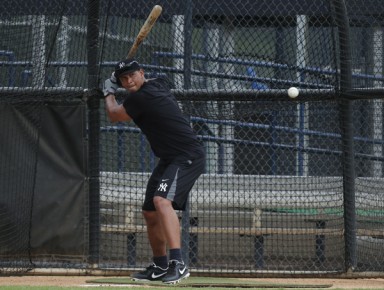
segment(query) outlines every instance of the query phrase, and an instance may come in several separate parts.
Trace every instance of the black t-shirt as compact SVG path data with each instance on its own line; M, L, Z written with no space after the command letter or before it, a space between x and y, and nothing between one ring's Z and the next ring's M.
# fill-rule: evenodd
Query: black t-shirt
M195 158L204 154L202 145L197 139L196 135L180 109L175 98L169 88L165 79L158 78L156 79L147 80L137 92L129 94L125 99L123 104L127 113L146 136L155 155L160 158L165 159L173 159L179 156L184 156L190 158Z

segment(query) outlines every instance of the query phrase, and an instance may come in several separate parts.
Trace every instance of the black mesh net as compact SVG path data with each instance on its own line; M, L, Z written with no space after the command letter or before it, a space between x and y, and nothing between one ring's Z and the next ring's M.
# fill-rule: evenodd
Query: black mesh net
M55 143L53 135L49 136L50 142L41 141L41 132L46 114L46 108L53 104L57 106L67 106L76 99L76 106L80 107L79 97L87 86L86 63L86 47L84 39L87 16L83 4L60 1L48 4L48 1L13 2L2 3L0 26L0 120L1 125L0 136L0 274L15 274L27 271L38 265L45 267L66 263L68 257L76 255L71 252L59 258L53 256L61 254L59 243L52 247L53 252L47 251L46 245L37 245L32 237L48 235L49 227L40 233L34 230L48 224L49 210L37 218L40 213L35 209L44 207L44 201L55 194L48 193L41 201L38 189L45 186L45 182L52 179L48 174L39 180L37 169L42 162L41 158L49 148L49 142ZM76 16L69 14L71 6L76 6ZM52 172L61 165L49 163ZM54 119L46 120L47 124L55 123ZM52 180L51 186L56 191L55 184ZM62 200L57 200L56 204L62 204ZM63 117L55 116L55 121ZM85 255L83 250L82 255L82 261ZM61 239L56 237L56 241Z
M11 259L17 266L24 260L30 266L28 222L19 240L23 245L16 249L12 224L21 216L29 217L33 209L34 171L39 132L39 108L42 103L68 100L82 95L84 89L91 89L84 96L89 102L87 139L89 143L88 170L89 192L84 219L89 223L89 230L83 230L87 245L81 265L54 252L32 258L39 266L86 267L107 270L138 270L148 265L152 258L141 208L148 179L157 161L145 137L134 123L111 123L105 113L104 102L98 100L96 91L111 74L116 63L126 56L154 4L162 5L163 11L152 30L140 46L135 56L143 66L147 78L168 77L180 106L205 147L207 157L205 173L199 178L192 190L187 211L178 213L181 221L184 259L193 271L214 274L230 273L260 275L275 273L316 275L325 273L376 272L382 275L383 225L384 220L383 197L383 9L380 1L280 1L148 1L138 3L131 1L33 1L36 6L15 0L6 2L0 23L0 119L3 123L1 150L1 171L0 258L6 265ZM298 97L287 96L290 86L298 89ZM12 206L24 198L28 199L15 213ZM126 93L122 90L117 94L121 103ZM14 173L21 163L24 171Z
M0 273L5 272L11 274L15 272L24 271L32 267L32 264L29 258L30 244L30 229L35 181L35 176L37 161L37 147L39 136L39 130L40 122L39 117L41 110L41 103L28 101L17 97L17 100L0 101L0 117L2 128L0 131L0 137L2 141L0 145L0 193L0 246L1 268Z

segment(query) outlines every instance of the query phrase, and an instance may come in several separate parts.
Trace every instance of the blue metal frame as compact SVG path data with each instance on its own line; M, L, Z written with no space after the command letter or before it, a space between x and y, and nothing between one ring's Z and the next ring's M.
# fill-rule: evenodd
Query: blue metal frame
M12 65L8 67L8 76L9 74L8 85L9 87L13 87L15 84L15 67ZM13 63L15 60L15 55L13 51L4 50L0 50L0 57L7 57L9 63Z
M258 146L266 146L273 150L271 163L272 173L276 173L276 157L274 153L277 148L284 148L298 151L298 175L304 175L304 153L317 153L337 155L342 155L341 151L329 150L318 148L305 147L305 136L316 135L331 138L341 138L341 134L323 132L310 130L305 129L305 105L301 103L299 109L299 128L294 128L276 125L272 119L271 125L224 120L213 120L202 118L192 117L190 121L202 121L208 124L216 124L234 126L240 126L252 128L267 129L271 132L271 136L270 142L263 142L233 139L228 139L220 137L205 135L200 135L199 138L204 141L212 141L218 143L218 173L222 172L224 163L224 149L223 144L246 144ZM213 59L206 55L192 54L193 59L243 65L249 68L250 66L263 67L267 67L298 71L301 75L299 84L312 85L316 84L305 83L305 73L337 74L335 70L324 70L319 68L313 67L300 68L272 62L260 61L250 61L246 60L220 57ZM140 133L139 129L122 125L110 126L101 128L101 132L118 132L117 142L119 158L118 165L118 171L125 171L124 159L125 151L125 137L124 132L129 132ZM8 61L0 61L0 67L8 67L8 86L15 86L15 67L30 67L33 65L28 61L16 61L14 52L10 51L0 50L0 56L6 56ZM296 134L298 135L298 145L289 145L276 143L277 131L284 131ZM270 78L258 77L252 70L248 70L242 79L264 84L256 88L267 90L265 84L272 80ZM154 52L154 65L148 66L152 69L156 69L158 63L158 59L162 57L180 58L184 55L168 52ZM47 63L50 66L56 66L77 67L86 66L88 62L80 61L76 61L64 62L56 61ZM143 144L140 154L141 166L141 170L145 171L145 160L147 153L144 145L146 141L143 135L140 142ZM354 74L353 77L367 79L384 82L384 77L364 74ZM355 137L354 140L371 144L376 144L383 145L384 141L360 137ZM384 161L384 157L379 157L367 154L355 153L356 157L371 160ZM22 86L27 86L28 79L31 74L30 70L24 70L22 73ZM150 165L152 169L155 165L155 158L152 152L150 158ZM114 67L114 62L104 62L100 66L109 67ZM218 76L215 74L207 73L208 76ZM281 83L285 80L279 80Z
M197 117L191 117L191 122L204 122L208 124L217 124L233 126L238 126L250 128L267 129L271 132L272 137L270 142L263 142L240 139L230 139L208 135L198 135L198 138L203 141L217 142L218 146L218 173L222 173L222 169L225 157L223 149L223 144L236 144L251 145L263 147L268 147L275 151L277 149L297 150L301 155L305 153L324 154L342 156L342 151L308 147L304 147L304 141L305 136L318 136L336 139L341 139L341 134L304 129L303 127L298 128L293 128L285 126L277 126L271 121L271 125L224 120L216 120ZM140 154L141 166L141 170L145 172L145 158L148 156L144 146L146 141L144 136L139 129L135 127L123 126L107 126L101 128L101 132L117 132L119 137L127 132L141 134L140 138L142 143ZM276 137L279 131L298 134L302 140L296 145L292 145L276 143ZM370 144L377 144L384 145L384 140L372 139L360 137L355 137L353 141L358 141ZM355 153L355 156L367 160L384 161L384 157L380 157L368 154L359 153ZM272 153L272 172L277 173L276 162L276 155ZM304 164L303 160L299 160L299 168L298 175L302 175L304 171ZM117 152L124 153L124 142L118 142L116 146L121 146ZM150 167L153 168L155 158L152 152L150 152L150 157L153 162ZM124 161L124 156L119 156L119 163ZM119 165L119 170L123 170L123 165Z
M285 70L294 70L301 73L303 76L306 73L318 73L324 75L334 75L338 73L334 70L327 70L316 67L307 67L303 68L267 61L252 61L240 59L218 57L213 59L209 56L198 54L194 54L190 57L193 59L223 63L243 65L248 68L251 66L260 67L277 68ZM271 82L283 84L295 85L304 87L315 87L318 89L328 89L333 88L332 86L305 82L304 77L299 81L275 79L263 77L260 77L249 72L242 75L233 75L229 76L222 73L212 73L192 70L192 74L223 78L231 78L248 81L258 82L264 85L262 89L267 89L266 84ZM9 77L8 82L9 87L15 86L15 67L32 67L32 63L29 61L16 61L14 52L10 51L0 51L0 57L5 56L9 59L5 61L0 61L0 67L8 67L8 73ZM169 52L155 52L153 55L153 65L147 65L143 64L143 67L153 70L169 71L179 73L183 73L183 70L179 70L171 67L158 67L158 59L162 57L179 58L183 58L183 55ZM48 66L57 67L87 67L87 61L52 61L47 63ZM377 76L359 73L352 75L354 79L364 79L384 82L384 76ZM27 79L31 74L29 70L25 70L23 73L23 85L27 84ZM102 67L109 67L113 68L115 66L115 62L104 62L99 65Z

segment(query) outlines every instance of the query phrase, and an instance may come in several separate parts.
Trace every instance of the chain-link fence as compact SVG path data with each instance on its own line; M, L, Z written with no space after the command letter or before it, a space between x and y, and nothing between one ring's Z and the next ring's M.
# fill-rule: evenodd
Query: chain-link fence
M65 94L69 98L83 95L88 101L88 125L86 139L89 145L87 184L89 191L84 237L88 242L82 255L46 253L32 255L34 263L42 267L60 266L87 268L90 264L104 270L135 270L147 266L152 257L141 209L147 181L157 161L145 137L134 123L109 123L102 102L94 97L95 91L112 72L116 63L126 56L137 34L154 4L162 5L163 11L149 35L139 47L136 57L142 65L148 78L164 76L174 85L172 90L206 150L206 169L192 190L187 211L178 213L181 221L184 259L194 272L250 274L333 274L349 272L383 272L384 224L383 141L383 9L378 0L330 1L135 1L38 1L31 5L14 0L6 3L6 9L1 12L0 97L46 94ZM299 97L288 98L288 87L298 87ZM10 197L9 190L4 191L4 205ZM6 257L10 252L1 247L0 256ZM0 227L0 235L7 232L7 227ZM2 179L2 183L9 187L13 184ZM124 98L126 92L120 91L118 97ZM2 221L8 215L0 214ZM9 166L1 165L6 172ZM0 237L0 242L9 240Z

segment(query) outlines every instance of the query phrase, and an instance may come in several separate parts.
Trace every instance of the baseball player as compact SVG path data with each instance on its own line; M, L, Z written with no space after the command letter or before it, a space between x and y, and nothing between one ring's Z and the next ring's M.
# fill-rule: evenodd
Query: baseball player
M148 238L153 254L153 263L144 270L133 275L133 280L144 280L148 281L161 280L165 283L174 284L185 278L189 277L190 273L182 259L181 247L180 226L176 210L185 210L189 193L196 180L205 169L205 150L182 113L175 98L172 94L166 80L161 78L145 79L144 71L136 59L127 59L118 63L112 76L104 82L104 92L107 115L112 122L133 120L145 135L150 144L152 150L159 160L148 181L142 211L147 227ZM121 105L115 100L115 93L118 87L123 87L129 92ZM169 257L167 253L167 246L169 250Z

